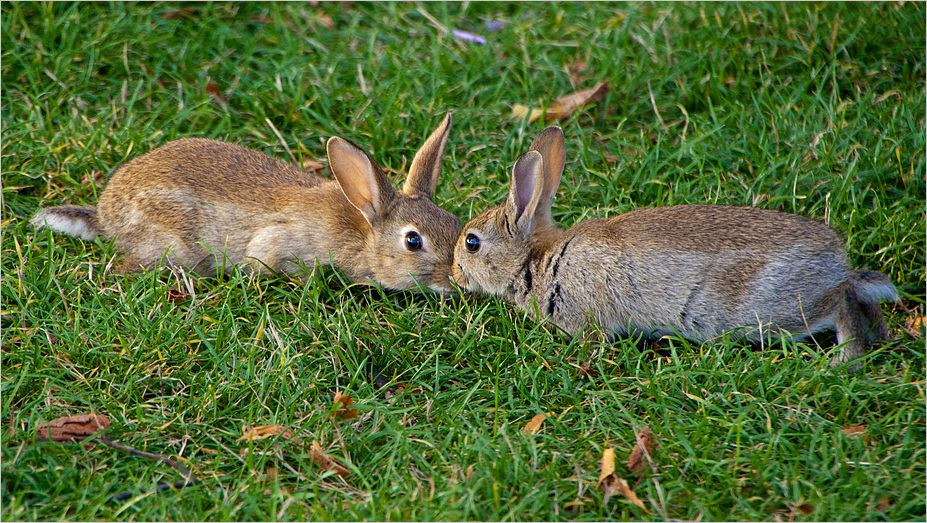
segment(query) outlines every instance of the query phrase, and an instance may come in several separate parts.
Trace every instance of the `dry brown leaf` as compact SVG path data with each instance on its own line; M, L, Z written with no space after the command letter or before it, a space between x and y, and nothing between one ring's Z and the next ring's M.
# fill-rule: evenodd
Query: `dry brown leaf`
M331 457L323 451L318 441L314 440L311 447L311 456L314 462L326 471L331 470L338 475L344 477L350 474L350 470L344 465L334 458Z
M810 503L803 503L792 508L799 511L806 516L810 515L814 509L813 505Z
M649 426L645 426L637 436L635 440L635 444L628 458L628 466L631 472L639 472L644 468L646 456L648 462L650 461L649 457L654 447L654 443Z
M170 289L167 294L167 302L175 303L183 301L189 297L187 293L181 290L175 289Z
M272 424L274 425L268 425L249 428L244 431L242 436L236 440L236 442L262 440L281 435L281 439L288 440L294 437L293 431L281 425Z
M521 104L514 104L512 114L515 119L522 119L528 116L528 124L532 123L546 114L546 121L549 123L562 120L570 116L579 108L589 103L604 99L608 93L608 81L602 81L592 88L572 93L558 98L552 101L546 110L540 109L532 109Z
M332 414L332 419L353 419L358 417L358 410L347 408L354 403L349 393L342 394L340 391L335 393L333 403L339 404Z
M608 93L608 81L602 81L592 88L576 92L559 98L548 109L546 119L548 123L555 121L559 121L568 117L579 108L586 104L604 99ZM558 109L556 104L560 104L560 112L555 111L552 113L551 109Z
M326 15L317 13L315 16L317 21L326 28L330 30L334 28L334 23L332 18Z
M546 417L544 414L537 414L527 423L523 429L524 433L530 435L537 434L540 430L541 426L544 421Z
M599 376L598 371L593 368L592 369L591 360L586 360L580 365L579 375L584 377L595 378Z
M111 425L110 421L105 415L88 414L57 418L36 428L36 441L51 441L58 442L79 441L103 431Z
M625 479L621 478L617 478L618 489L625 498L629 501L633 503L649 514L649 510L647 508L630 487Z
M865 425L855 425L857 426L852 426L841 429L841 432L849 438L855 438L862 437L864 444L868 444L869 440L869 436Z
M875 510L884 511L891 507L892 501L890 497L886 495L881 498L879 503L875 508Z
M306 159L308 160L303 160L301 167L303 171L312 172L324 169L326 167L325 164L319 162L311 159Z
M225 102L225 98L222 94L218 86L215 82L208 82L206 86L206 90L208 94L219 101Z

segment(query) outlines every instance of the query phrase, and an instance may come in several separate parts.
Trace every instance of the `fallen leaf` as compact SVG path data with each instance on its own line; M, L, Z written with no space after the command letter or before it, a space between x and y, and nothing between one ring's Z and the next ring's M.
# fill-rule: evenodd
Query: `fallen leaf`
M604 495L603 504L607 504L609 500L616 492L620 492L627 500L633 503L649 514L649 511L623 478L619 478L614 474L615 464L614 450L611 448L607 448L603 451L600 475L596 486L602 491Z
M331 470L338 475L344 477L350 474L350 469L349 469L337 460L331 457L323 451L318 441L314 440L312 444L310 453L312 458L315 463L325 470Z
M925 326L925 317L915 311L912 316L905 321L904 326L905 330L914 338L922 338Z
M219 101L225 102L225 98L222 94L218 86L215 82L208 82L206 86L206 90L208 94Z
M529 124L532 123L544 115L544 109L532 109L525 105L515 103L512 107L512 117L522 121L527 115Z
M578 85L584 80L584 76L580 74L587 70L587 62L577 57L574 62L570 63L567 67L567 71L570 77L571 83L573 85Z
M319 162L311 159L306 159L308 160L303 160L301 168L307 172L312 172L320 170L326 168L325 164Z
M598 482L600 489L602 483L609 475L613 475L615 467L614 460L614 449L610 448L606 448L603 452L601 464L601 470Z
M195 9L189 8L182 8L180 9L173 10L166 12L162 15L165 20L184 19L194 18L193 17L196 13Z
M840 431L849 438L855 438L862 437L864 444L868 444L869 440L867 429L865 425L855 425L857 426L852 426L841 429Z
M523 429L524 433L530 435L537 434L540 430L542 424L546 417L544 414L537 414L527 423Z
M332 18L326 15L317 13L315 16L317 21L326 28L330 30L334 28L334 23Z
M880 511L884 511L891 507L892 502L890 497L886 495L881 498L879 504L874 509Z
M236 442L261 440L271 438L280 435L284 440L288 440L294 437L295 434L289 429L281 425L272 424L274 425L268 425L249 428L244 431L242 436L236 440Z
M617 488L617 478L614 474L615 463L614 462L614 450L611 448L606 448L603 452L601 464L601 470L597 485L598 489L602 491L604 495L603 504L607 504L612 495L614 494Z
M353 419L358 417L358 410L349 408L353 401L349 393L342 394L340 391L335 393L333 403L339 404L331 415L333 419Z
M188 297L187 293L181 290L175 289L170 289L167 294L167 301L173 303L184 301Z
M814 509L813 505L809 503L803 503L792 508L798 510L806 516L810 515Z
M598 371L592 368L591 364L591 360L587 360L581 363L579 371L579 375L584 377L595 378L599 376Z
M561 97L551 102L546 111L539 109L532 109L520 104L513 104L513 117L521 119L527 116L529 125L546 113L546 121L549 123L562 120L570 116L579 108L589 103L604 99L608 93L608 81L602 81L592 88L572 93Z
M649 514L649 511L640 499L638 498L625 479L621 478L617 478L618 488L622 495L629 501L633 503Z
M628 466L631 472L641 472L645 464L645 460L650 463L650 455L654 446L653 440L649 426L645 426L640 433L636 435L635 444L628 458Z
M36 441L51 441L58 442L79 441L103 431L112 424L106 416L94 414L79 415L57 418L36 428Z

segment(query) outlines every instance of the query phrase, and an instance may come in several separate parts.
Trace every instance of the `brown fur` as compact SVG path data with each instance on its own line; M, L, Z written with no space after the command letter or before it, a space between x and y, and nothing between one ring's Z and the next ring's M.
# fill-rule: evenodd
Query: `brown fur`
M178 139L128 162L114 172L100 198L93 223L68 210L69 206L42 209L31 221L69 233L68 227L55 227L54 222L78 222L108 239L115 238L115 246L125 254L121 270L134 271L177 265L206 276L239 264L257 272L295 273L303 262L308 267L332 264L343 270L353 281L373 281L394 289L414 288L417 284L437 290L449 290L450 262L460 224L455 217L431 202L450 125L449 114L416 154L403 192L396 191L381 168L366 154L350 142L336 137L328 141L329 160L335 179L320 178L271 157L234 144L195 138ZM422 237L423 248L412 252L405 244L405 235L414 231ZM94 214L91 207L83 209L86 214Z

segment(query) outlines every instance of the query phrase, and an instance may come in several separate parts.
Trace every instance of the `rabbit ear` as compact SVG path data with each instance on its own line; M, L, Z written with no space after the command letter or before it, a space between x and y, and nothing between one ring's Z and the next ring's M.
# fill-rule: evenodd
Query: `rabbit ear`
M395 197L395 190L384 173L379 167L369 156L356 146L347 140L337 137L331 137L327 143L327 150L331 169L348 201L363 214L368 223L372 223L376 217L382 215L389 204Z
M403 188L405 194L411 196L422 196L432 199L441 169L441 162L446 143L448 139L451 122L451 115L449 112L440 125L435 129L415 155L411 164L408 176Z
M529 151L518 158L513 168L512 178L507 205L507 219L514 221L517 228L524 232L530 231L535 214L544 186L544 182L542 174L544 165L543 157L536 151Z
M557 190L565 165L565 144L563 132L558 126L552 126L543 130L532 143L529 150L539 152L543 158L543 167L544 187L535 214L540 222L553 225L551 214L552 202Z

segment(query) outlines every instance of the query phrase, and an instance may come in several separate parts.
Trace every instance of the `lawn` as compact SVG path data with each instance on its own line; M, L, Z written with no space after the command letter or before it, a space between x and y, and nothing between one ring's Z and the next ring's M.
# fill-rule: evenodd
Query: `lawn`
M925 518L925 102L925 11L923 3L501 4L321 3L143 4L2 3L2 437L2 520L918 520ZM401 180L416 149L448 111L454 119L435 200L463 221L506 197L510 167L546 123L512 117L513 104L546 108L552 99L605 82L609 92L560 122L567 138L567 168L552 211L560 226L640 208L688 203L750 205L800 214L826 222L846 240L851 264L886 273L904 300L884 307L893 339L871 351L859 373L829 367L834 336L755 347L728 338L700 344L673 338L650 344L573 339L496 298L391 292L349 283L338 270L317 270L307 284L281 277L254 277L237 271L214 279L187 280L158 273L118 276L110 272L120 257L111 244L32 230L27 221L40 206L95 203L112 168L179 137L199 136L231 141L296 164L327 163L324 144L331 135L355 141ZM199 484L153 493L153 484L184 479L167 464L92 441L36 442L36 427L57 418L92 413L107 416L111 441L173 459L196 474ZM646 428L653 443L639 468L628 459ZM369 362L382 370L390 389L377 389L364 371ZM599 486L605 450L614 454L614 476ZM350 394L356 415L333 401L336 393ZM256 427L275 435L263 439L243 437ZM620 478L628 490L606 492ZM326 456L344 468L322 467Z

